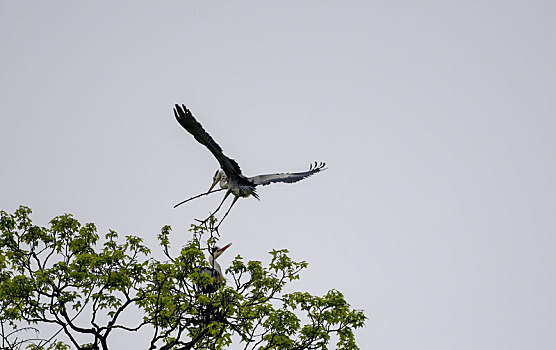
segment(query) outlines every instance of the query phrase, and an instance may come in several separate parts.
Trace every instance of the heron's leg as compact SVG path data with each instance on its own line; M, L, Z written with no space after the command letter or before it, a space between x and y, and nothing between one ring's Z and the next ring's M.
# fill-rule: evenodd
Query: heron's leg
M227 216L236 202L238 200L239 196L235 196L235 197L231 205L228 210L222 218L216 228L218 228Z
M220 209L224 202L231 192L232 191L228 190L225 195L223 199L217 208L211 215L211 216L213 215Z
M201 224L204 224L209 221L210 218L213 217L216 212L220 209L224 202L231 192L232 191L228 190L225 195L223 199L215 211L211 213L210 214L207 218L201 221L200 220ZM218 227L219 226L215 227L218 228Z

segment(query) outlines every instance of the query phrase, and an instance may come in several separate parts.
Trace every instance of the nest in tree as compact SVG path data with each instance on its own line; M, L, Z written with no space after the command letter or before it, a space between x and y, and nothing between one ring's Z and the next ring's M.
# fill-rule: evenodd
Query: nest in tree
M208 279L202 279L199 284L200 290L204 293L213 293L217 291L220 286L224 283L224 279L222 275L216 269L208 267L203 267L198 269L200 273L212 278Z

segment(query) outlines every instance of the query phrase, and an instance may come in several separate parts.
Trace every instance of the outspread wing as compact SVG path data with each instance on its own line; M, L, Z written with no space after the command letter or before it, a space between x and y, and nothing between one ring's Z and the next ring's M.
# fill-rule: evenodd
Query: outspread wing
M293 173L282 173L263 175L254 176L249 178L255 185L266 185L277 182L292 183L299 181L308 177L321 171L326 170L324 162L319 164L315 162L314 164L311 164L309 171Z
M243 177L239 166L236 161L224 155L222 149L204 129L200 123L195 119L190 111L184 105L180 106L176 104L174 110L175 117L182 127L190 133L197 141L205 146L215 157L218 161L221 167L229 178L236 176L237 177Z

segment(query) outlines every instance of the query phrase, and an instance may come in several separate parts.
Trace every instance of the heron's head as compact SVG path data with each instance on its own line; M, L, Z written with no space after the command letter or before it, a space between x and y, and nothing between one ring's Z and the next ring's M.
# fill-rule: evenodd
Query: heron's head
M232 243L230 243L225 246L221 248L217 246L212 247L210 251L210 252L214 259L215 259L221 255L224 251L232 245Z
M218 169L215 173L213 177L213 181L212 184L209 189L208 192L210 192L218 182L222 179L226 177L226 176L223 170L222 169Z

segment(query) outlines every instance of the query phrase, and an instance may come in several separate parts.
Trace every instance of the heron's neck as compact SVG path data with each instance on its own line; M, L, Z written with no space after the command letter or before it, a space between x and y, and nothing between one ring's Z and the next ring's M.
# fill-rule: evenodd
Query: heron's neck
M220 266L216 261L216 260L211 253L209 256L207 260L208 260L211 267L216 270L222 275L221 267Z
M227 178L225 176L221 178L219 183L220 187L225 189L228 188L229 188L229 186Z

